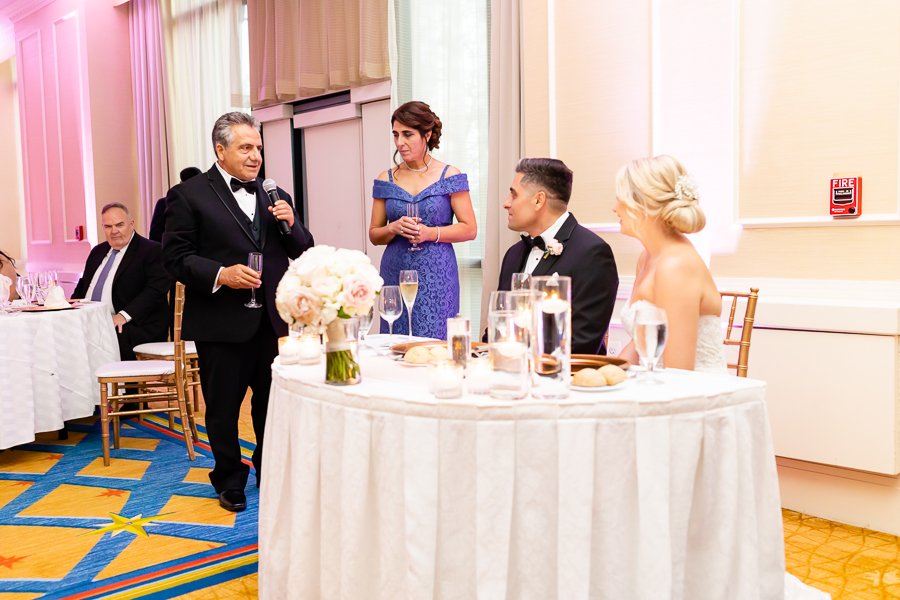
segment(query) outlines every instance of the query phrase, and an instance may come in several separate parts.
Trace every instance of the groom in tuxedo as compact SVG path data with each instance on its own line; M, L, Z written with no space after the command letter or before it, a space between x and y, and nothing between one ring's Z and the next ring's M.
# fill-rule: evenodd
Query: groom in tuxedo
M572 191L573 173L561 160L544 158L525 158L517 164L515 177L503 206L508 212L508 229L527 234L506 252L502 263L498 290L510 290L512 273L528 273L534 276L558 274L572 278L572 352L580 354L606 354L604 339L613 311L618 284L617 270L612 251L604 240L578 223L567 207Z
M226 113L215 122L212 138L218 161L208 171L170 189L166 201L166 223L163 241L163 258L166 270L177 280L185 284L184 337L196 342L199 360L201 387L206 406L206 428L216 465L209 477L218 495L221 507L236 512L246 508L245 487L250 469L242 460L238 436L238 417L248 387L252 390L251 413L257 444L252 459L259 487L264 431L271 378L271 364L278 352L277 337L289 335L287 325L278 315L275 305L276 289L290 262L315 243L309 231L303 226L288 194L278 188L279 199L272 207L257 175L262 164L260 124L255 117L239 112ZM261 272L248 268L248 254L258 252L264 257ZM251 299L251 288L256 289L256 297L262 308L245 307ZM289 230L282 234L278 221L286 222Z

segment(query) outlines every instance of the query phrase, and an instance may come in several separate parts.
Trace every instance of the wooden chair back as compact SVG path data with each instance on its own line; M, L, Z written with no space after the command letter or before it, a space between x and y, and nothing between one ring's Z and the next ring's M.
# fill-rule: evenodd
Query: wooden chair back
M728 364L728 368L736 369L738 377L747 377L750 346L759 289L751 288L750 293L720 292L721 298L732 297L728 320L727 330L724 341L725 346L739 346L738 362L734 364ZM747 298L746 305L741 331L740 339L731 339L738 302L740 298Z

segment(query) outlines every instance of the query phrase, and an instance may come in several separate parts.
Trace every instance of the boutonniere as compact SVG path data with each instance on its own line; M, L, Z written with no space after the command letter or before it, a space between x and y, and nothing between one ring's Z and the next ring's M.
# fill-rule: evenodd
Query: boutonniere
M562 253L563 249L563 245L558 241L554 238L547 243L547 247L542 259L547 259L551 255L558 256Z

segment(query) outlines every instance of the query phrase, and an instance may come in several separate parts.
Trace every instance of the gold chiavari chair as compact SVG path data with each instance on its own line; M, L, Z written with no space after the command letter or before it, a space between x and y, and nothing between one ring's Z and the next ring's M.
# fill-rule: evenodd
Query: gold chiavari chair
M185 344L180 338L180 329L184 300L182 287L176 295L175 312L176 329L173 360L122 361L103 365L96 371L101 393L101 431L104 465L110 465L109 435L109 422L112 417L114 445L117 450L120 446L120 417L139 415L161 411L169 413L170 417L176 412L181 419L183 435L191 461L195 460L192 433L196 436L196 426L191 412L185 401ZM126 402L164 401L168 401L168 407L160 409L145 409L130 411L119 411L119 404ZM125 394L127 389L136 389L138 394ZM110 394L108 387L111 383L114 393Z
M185 341L185 386L187 395L188 407L191 417L191 423L196 440L196 431L193 421L193 413L199 410L199 388L200 384L199 371L199 361L195 343L191 341ZM152 342L135 346L133 350L138 360L174 360L174 342ZM181 331L181 319L176 319L173 330L175 339L180 339ZM183 308L184 284L178 282L176 286L176 306L179 293L182 298L182 314ZM169 426L170 430L174 429L174 416L170 413L169 417L170 421Z
M732 297L731 307L729 313L727 331L724 341L724 345L739 346L738 362L734 364L728 364L728 368L736 369L738 377L747 377L750 346L759 289L751 288L750 293L720 292L721 298ZM739 298L747 298L740 339L731 340L734 321Z

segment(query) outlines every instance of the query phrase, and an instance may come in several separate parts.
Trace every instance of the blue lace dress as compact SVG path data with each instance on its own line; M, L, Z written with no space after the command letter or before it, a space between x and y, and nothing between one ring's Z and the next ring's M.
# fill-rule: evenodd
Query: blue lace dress
M401 270L414 270L418 272L419 288L412 312L413 335L441 339L446 339L446 319L455 316L459 311L460 288L457 262L453 247L451 243L420 242L421 251L409 252L410 240L397 234L388 245L381 260L380 274L386 285L399 285L399 274ZM388 222L392 222L406 215L406 205L411 202L419 204L419 217L424 225L431 227L452 225L453 215L450 197L453 193L469 190L467 176L463 173L445 177L448 166L442 172L441 179L414 196L393 182L392 171L388 170L390 181L375 180L372 198L384 199ZM394 334L408 334L408 315L404 306L403 314L393 325ZM381 320L381 333L388 333L388 324Z

